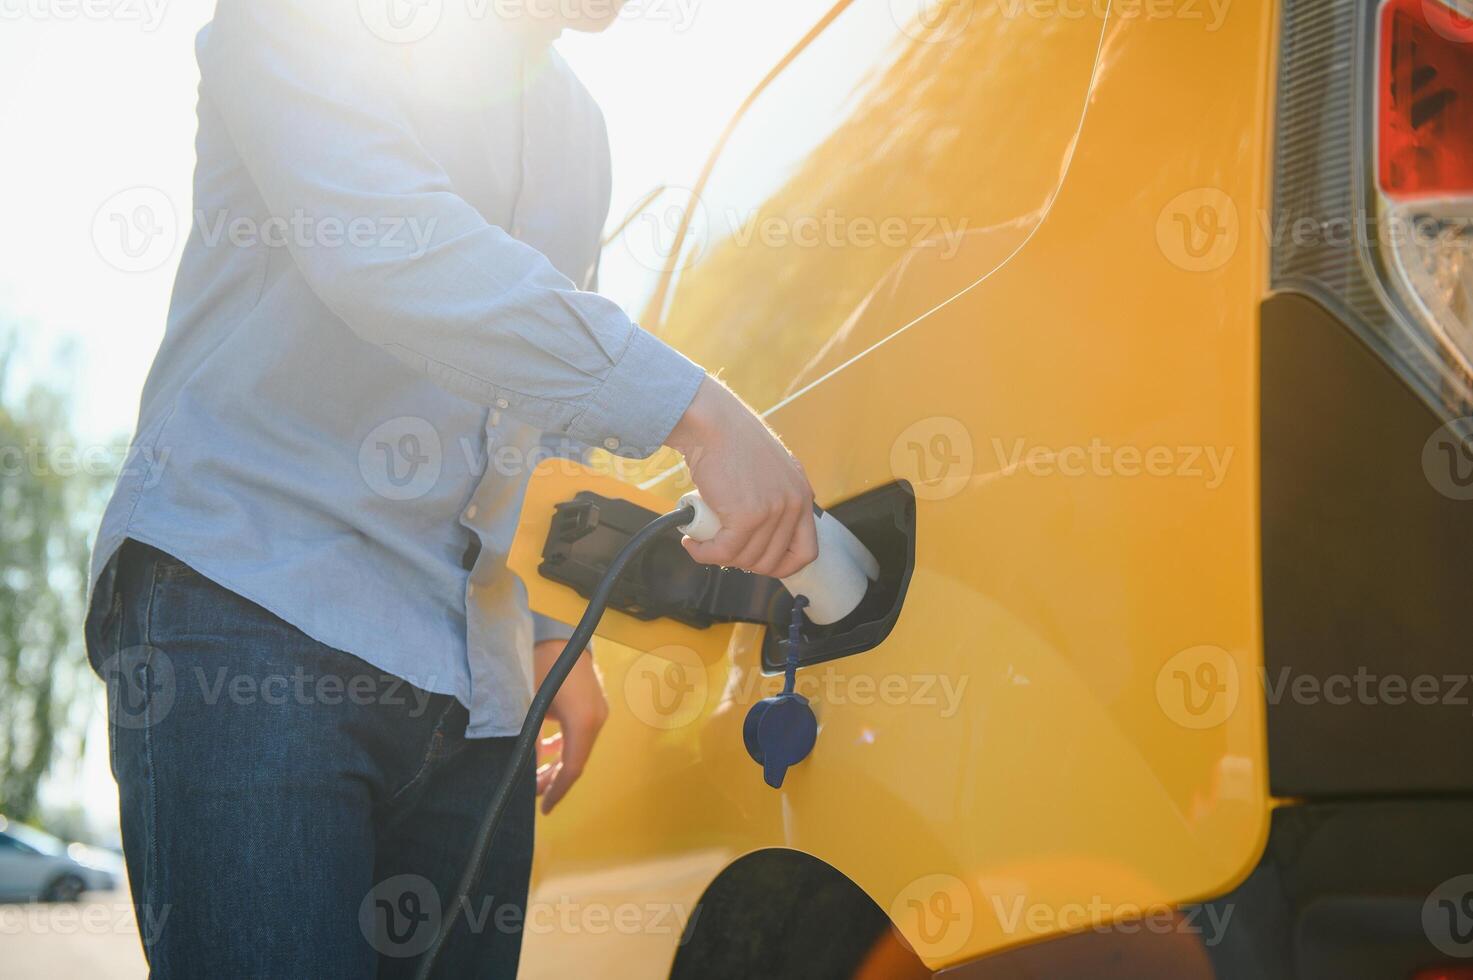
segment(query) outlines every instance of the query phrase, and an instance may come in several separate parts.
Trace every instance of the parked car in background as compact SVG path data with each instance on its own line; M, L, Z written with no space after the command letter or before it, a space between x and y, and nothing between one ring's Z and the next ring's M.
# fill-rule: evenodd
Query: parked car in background
M65 902L76 901L85 891L110 891L118 886L120 875L120 860L110 852L78 843L68 843L47 833L0 816L0 901L28 901Z

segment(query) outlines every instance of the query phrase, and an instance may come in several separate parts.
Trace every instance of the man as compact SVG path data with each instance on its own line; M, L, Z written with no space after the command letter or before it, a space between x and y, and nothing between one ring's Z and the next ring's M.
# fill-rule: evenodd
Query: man
M569 629L529 615L523 585L504 567L530 465L548 440L642 458L666 444L682 452L726 529L709 544L686 543L696 558L786 576L816 555L810 489L798 465L757 417L698 367L634 325L614 303L576 286L591 282L610 194L606 137L598 110L549 45L561 28L602 29L618 10L607 0L589 13L497 15L498 6L445 4L439 23L411 41L370 29L355 0L223 0L197 44L201 75L193 231L180 266L165 337L145 388L132 452L103 521L94 559L88 650L110 685L111 738L131 885L153 977L350 977L406 975L433 933L438 901L449 894L526 709L536 668L555 658ZM479 895L439 962L445 977L514 974L530 863L534 790L551 806L579 776L606 709L586 656L552 709L562 731L561 758L540 772L502 828Z

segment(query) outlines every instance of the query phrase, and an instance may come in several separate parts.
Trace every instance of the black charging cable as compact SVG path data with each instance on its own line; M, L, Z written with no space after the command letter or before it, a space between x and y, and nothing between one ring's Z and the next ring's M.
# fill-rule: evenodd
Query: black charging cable
M631 560L656 537L669 528L689 524L695 517L694 507L686 506L656 518L631 537L616 555L594 589L585 612L533 698L517 739L510 764L499 782L477 835L458 886L433 942L423 955L415 975L418 980L428 980L462 910L469 908L469 897L483 873L483 867L493 839L517 784L534 758L537 740L550 704L590 640L604 612L618 577Z

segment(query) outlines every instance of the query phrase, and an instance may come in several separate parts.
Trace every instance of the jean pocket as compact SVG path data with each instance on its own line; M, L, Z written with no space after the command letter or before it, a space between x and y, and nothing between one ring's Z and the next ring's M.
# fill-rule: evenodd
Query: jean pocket
M120 649L122 640L123 598L118 588L111 588L106 609L99 614L89 610L88 621L84 623L85 645L89 665L99 677L103 676L103 664Z
M158 552L154 562L153 576L155 581L175 581L192 577L201 579L205 578L190 565L166 553Z
M108 705L107 714L109 767L115 778L117 773L117 735L114 716L117 688L118 659L122 650L123 598L119 590L113 587L107 609L96 626L96 630L86 645L89 664L105 685Z

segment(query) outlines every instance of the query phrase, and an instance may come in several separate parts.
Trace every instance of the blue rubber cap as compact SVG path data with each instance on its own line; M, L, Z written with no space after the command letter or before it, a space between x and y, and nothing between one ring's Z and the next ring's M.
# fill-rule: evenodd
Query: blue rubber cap
M765 708L760 704L755 706L748 720L749 726L755 720L755 739L759 752L753 753L753 759L763 766L764 780L771 787L780 789L788 769L804 760L814 748L817 736L817 720L807 699L795 692L765 699ZM749 753L753 746L748 742Z

